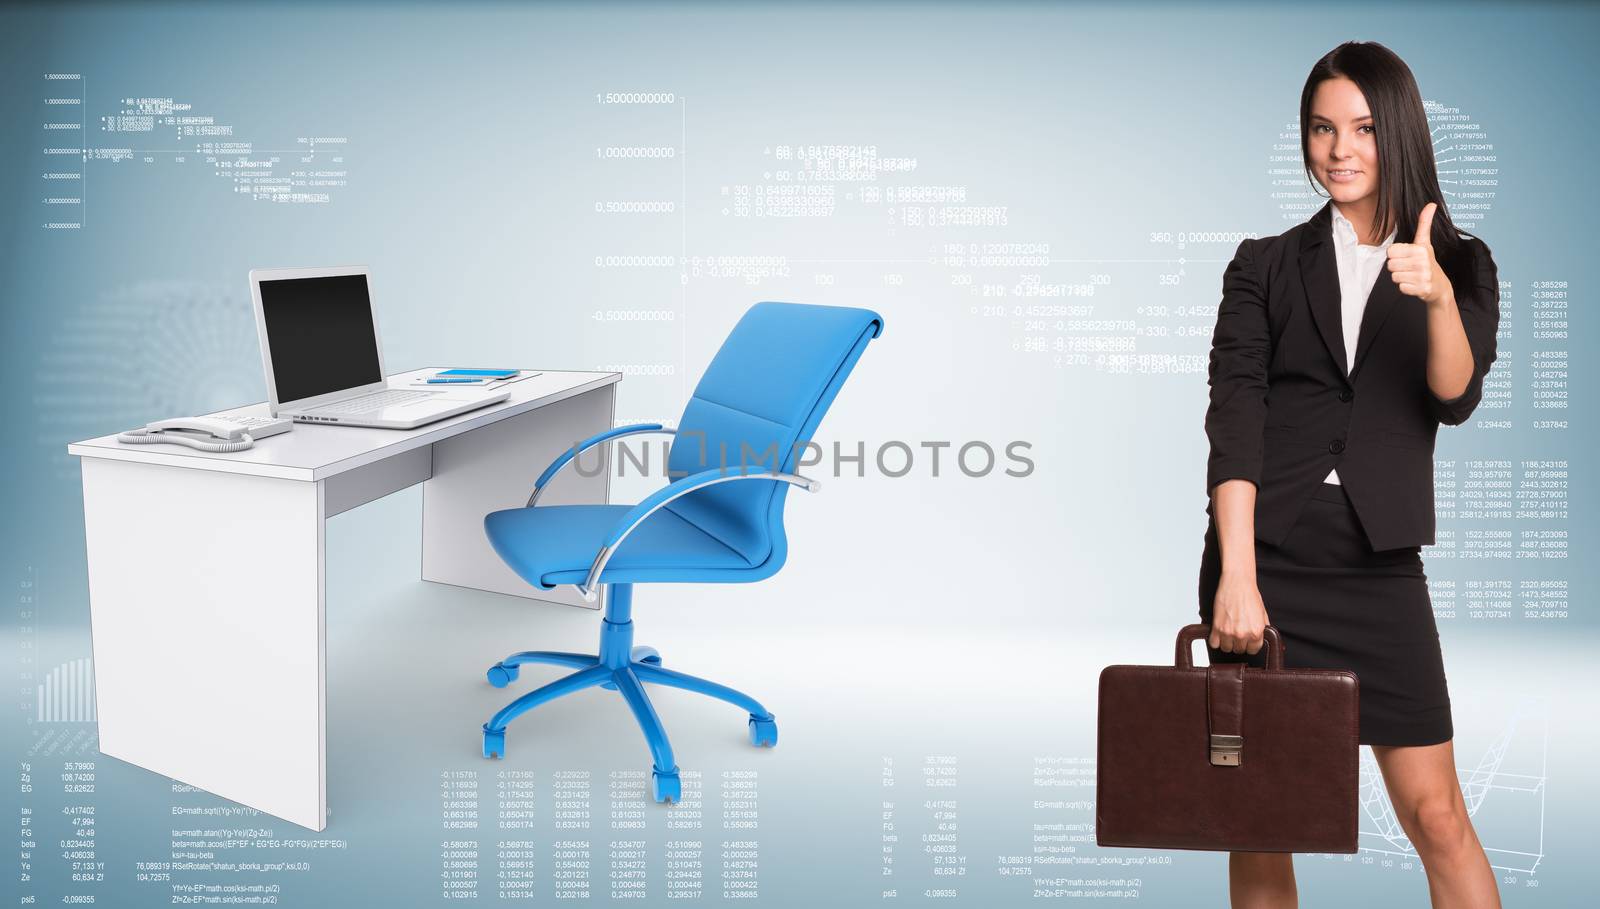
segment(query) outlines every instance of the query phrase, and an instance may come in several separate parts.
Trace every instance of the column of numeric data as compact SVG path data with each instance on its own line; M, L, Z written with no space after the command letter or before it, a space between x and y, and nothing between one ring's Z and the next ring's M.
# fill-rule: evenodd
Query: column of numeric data
M561 770L554 773L552 809L555 838L552 844L552 875L555 899L588 899L592 892L592 858L591 854L592 808L592 773L587 770Z
M720 779L721 820L724 837L721 847L721 867L722 895L724 899L755 899L759 897L759 842L755 837L759 828L759 792L757 770L724 770Z
M705 856L704 845L703 777L700 771L682 770L681 775L682 799L666 811L665 870L665 894L667 899L701 899L704 894Z
M1521 618L1533 620L1564 620L1570 617L1569 580L1565 575L1570 546L1568 524L1570 462L1564 456L1521 459L1517 497L1517 515L1520 528L1517 557L1524 571L1517 581ZM1571 330L1570 287L1566 280L1540 280L1532 282L1529 290L1530 346L1529 376L1534 413L1533 428L1542 432L1568 430L1571 411L1569 360Z
M88 801L96 791L94 762L64 761L59 776L63 800L59 809L51 808L37 814L29 803L35 794L55 794L54 787L47 783L48 773L30 760L20 762L18 780L19 807L17 841L19 864L17 878L18 905L28 905L39 901L35 892L36 859L59 858L64 874L46 864L43 881L64 881L60 903L95 903L98 884L105 880L104 863L98 860L96 844L96 807ZM52 850L35 855L40 846L39 837L44 837L45 849Z
M1543 280L1533 282L1529 293L1530 339L1530 376L1535 430L1560 430L1568 428L1569 398L1569 349L1570 334L1568 281Z
M61 856L70 871L69 879L77 895L66 898L64 902L94 902L95 885L105 881L104 863L97 860L95 805L89 802L96 790L95 762L86 761L68 761L63 764L60 780L64 801L61 813L63 828L60 840Z
M965 875L966 856L960 852L957 790L959 779L958 759L953 755L932 755L924 757L920 770L923 793L924 828L920 838L923 854L927 856L931 865L932 885L924 889L923 895L928 898L955 899L959 897L958 879Z
M1517 619L1559 620L1569 617L1567 566L1570 555L1569 515L1571 464L1563 457L1508 458L1484 457L1435 461L1435 510L1440 525L1435 543L1425 549L1424 558L1430 566L1450 567L1430 574L1429 587L1436 618L1505 621Z
M496 843L496 891L500 899L534 899L536 895L538 847L537 840L514 838L534 829L536 817L536 793L538 784L535 772L530 770L502 770L497 773L496 787L499 805L495 822L502 836Z
M440 896L446 900L473 899L479 897L479 841L472 838L479 828L480 821L478 773L472 769L441 772L439 783L442 829L447 833L440 846Z
M880 765L880 786L882 790L879 807L880 868L883 879L879 898L886 899L899 897L898 888L894 886L896 851L899 841L898 830L896 824L896 801L894 792L897 781L893 757L883 756Z
M612 900L649 898L647 850L645 838L648 774L640 770L612 770L608 778L608 791L610 803L609 819L610 833L608 871L609 894Z

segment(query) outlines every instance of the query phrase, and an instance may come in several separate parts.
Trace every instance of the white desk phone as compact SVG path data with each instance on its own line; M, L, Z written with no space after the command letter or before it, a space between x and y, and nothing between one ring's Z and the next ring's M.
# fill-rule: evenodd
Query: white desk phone
M196 417L171 419L150 423L144 429L120 434L117 438L119 442L135 444L173 443L209 452L234 452L250 448L255 440L289 431L292 427L292 421L278 417Z

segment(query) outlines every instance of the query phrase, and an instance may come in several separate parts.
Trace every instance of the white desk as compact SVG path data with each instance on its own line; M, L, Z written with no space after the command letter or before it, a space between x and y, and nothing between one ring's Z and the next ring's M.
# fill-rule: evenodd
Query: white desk
M209 453L178 446L121 444L112 435L71 444L67 451L81 458L100 751L317 831L326 827L324 520L416 483L423 483L422 579L575 605L588 605L565 588L539 592L511 572L492 551L481 527L485 513L524 504L540 470L574 443L613 426L616 373L547 372L509 385L509 400L410 431L302 424L238 453ZM609 470L587 477L568 469L545 496L551 503L607 502ZM266 415L267 404L222 412ZM390 385L403 388L415 372L392 377Z

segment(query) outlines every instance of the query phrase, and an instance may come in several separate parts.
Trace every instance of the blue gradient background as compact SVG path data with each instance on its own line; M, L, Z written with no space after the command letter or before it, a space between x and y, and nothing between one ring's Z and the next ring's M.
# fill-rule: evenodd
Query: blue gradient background
M1570 282L1569 431L1536 434L1524 405L1513 432L1443 431L1438 457L1568 458L1571 560L1546 569L1569 583L1571 618L1557 622L1441 620L1463 770L1505 745L1500 771L1549 784L1491 794L1475 817L1486 846L1543 853L1535 873L1502 873L1507 906L1564 906L1592 900L1596 754L1593 469L1593 231L1597 11L1593 6L1509 4L1182 5L794 4L783 5L253 4L11 5L0 11L0 266L7 570L38 601L31 621L7 606L6 683L89 653L81 494L67 441L265 398L244 275L252 266L369 263L390 370L449 364L585 369L654 366L619 386L618 421L675 418L688 389L739 313L758 298L870 306L888 323L822 428L819 443L1029 440L1038 469L1026 479L931 474L842 476L790 508L791 563L758 587L658 587L638 592L639 635L676 666L756 692L783 720L783 746L769 754L741 747L742 720L709 703L666 691L657 699L685 769L760 771L761 904L924 902L937 881L911 841L929 826L915 781L925 755L958 757L963 906L1030 902L1030 877L1001 874L1004 856L1028 856L1034 822L1092 817L1032 808L1035 757L1092 758L1095 676L1105 663L1164 661L1176 626L1190 619L1203 524L1204 376L1107 375L1015 351L1012 323L973 316L974 297L935 261L944 242L1048 242L1047 282L1110 274L1095 311L1131 317L1145 303L1213 305L1233 241L1161 248L1147 239L1157 231L1282 231L1265 163L1312 61L1343 39L1381 39L1409 61L1427 98L1462 108L1483 124L1499 155L1500 193L1483 225L1525 330L1529 281ZM512 649L592 649L594 615L417 581L419 491L410 489L329 522L329 836L348 848L296 853L312 870L276 877L282 905L438 904L439 773L478 770L492 815L495 771L594 769L596 885L605 888L605 773L646 766L627 711L597 690L542 709L513 728L506 764L478 760L477 725L508 697L481 684L482 667ZM201 164L89 162L83 231L40 230L44 72L83 73L91 122L129 96L172 96L215 111L265 148L312 134L348 136L349 183L325 206L275 206L238 196ZM63 759L96 760L99 884L73 885L52 848L36 848L32 881L5 880L42 904L93 892L101 905L169 905L163 884L134 881L134 863L170 857L171 804L226 804L93 752L91 726L45 729L3 704L7 757L57 771ZM731 219L723 186L760 183L777 144L867 144L920 162L905 183L967 186L971 204L1008 206L1006 228L887 229L881 210L844 204L828 219ZM1411 906L1426 900L1421 872L1371 853L1297 861L1307 905ZM1213 855L1155 853L1149 866L1034 867L1033 876L1139 877L1145 903L1222 903L1225 862ZM679 279L678 269L596 269L596 255L788 256L787 277ZM893 758L901 839L894 878L881 877L880 770ZM596 199L684 199L678 216L597 216ZM665 108L597 106L602 91L673 91L683 103ZM672 162L597 160L597 145L677 145ZM666 324L597 321L611 309L673 309ZM707 903L716 895L714 799L706 799ZM488 901L498 831L478 831ZM667 835L664 812L647 812L653 864ZM1156 281L1174 254L1187 259L1176 288ZM1451 562L1429 572L1464 581L1482 569ZM37 812L62 803L59 787L27 796ZM1527 341L1516 339L1518 394L1525 399ZM614 485L620 500L650 487L635 477ZM7 823L25 799L7 780ZM1138 856L1080 844L1080 856ZM1204 354L1201 336L1165 349ZM664 902L655 863L649 903ZM1015 284L1015 268L979 280ZM304 831L260 817L282 837Z

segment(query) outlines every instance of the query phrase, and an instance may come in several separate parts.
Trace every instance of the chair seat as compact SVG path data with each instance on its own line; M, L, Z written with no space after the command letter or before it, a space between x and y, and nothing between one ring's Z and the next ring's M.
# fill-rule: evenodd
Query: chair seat
M584 582L601 543L632 507L628 505L560 505L500 510L485 516L485 532L499 556L523 579L543 589ZM669 509L659 509L634 529L611 557L598 583L665 582L677 581L704 582L744 580L755 566L735 551Z

